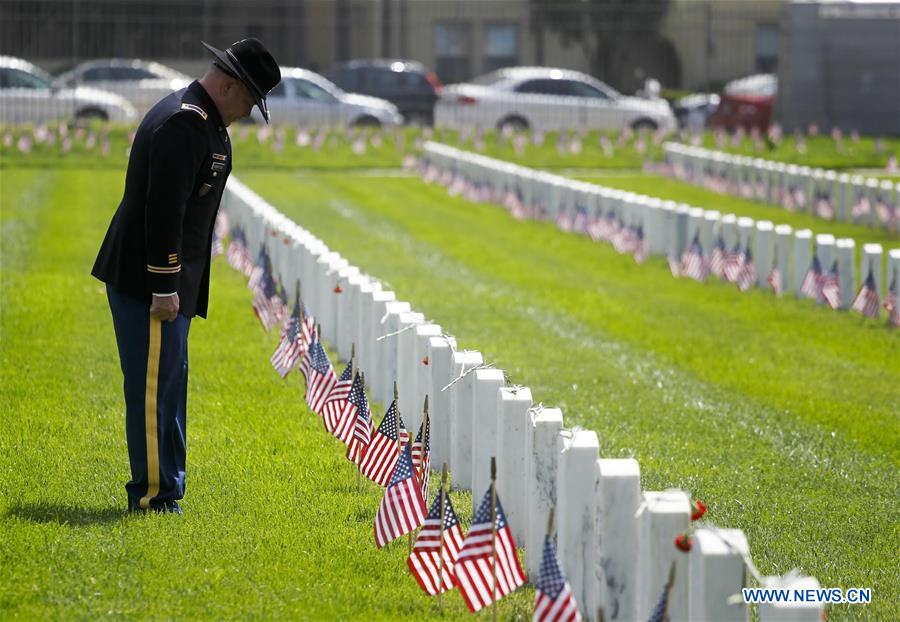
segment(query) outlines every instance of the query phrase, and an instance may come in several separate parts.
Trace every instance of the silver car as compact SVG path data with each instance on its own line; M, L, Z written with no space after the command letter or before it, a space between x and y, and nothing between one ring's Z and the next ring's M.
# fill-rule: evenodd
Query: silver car
M321 75L304 69L293 67L281 67L282 80L267 97L272 123L287 123L314 126L394 126L402 123L403 119L395 105L383 99L345 92ZM257 122L263 122L255 106L251 117Z
M159 63L143 61L138 59L99 59L85 62L58 76L54 83L62 87L88 86L115 93L127 99L141 115L165 96L190 84L190 77Z
M577 71L542 67L511 67L498 70L475 79L469 83L452 84L444 87L435 108L435 126L455 128L476 127L487 129L510 127L515 129L554 130L647 128L652 129L673 130L676 126L675 118L667 102L663 100L625 96L595 78Z
M135 109L128 101L116 94L101 90L82 87L71 88L54 86L51 77L38 67L22 59L0 55L0 123L40 123L53 120L96 119L120 122L133 122L137 117Z

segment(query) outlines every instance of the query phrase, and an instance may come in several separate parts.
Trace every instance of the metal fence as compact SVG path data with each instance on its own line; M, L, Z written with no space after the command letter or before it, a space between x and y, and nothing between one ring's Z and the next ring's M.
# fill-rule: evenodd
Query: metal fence
M761 72L777 72L784 63L787 0L430 0L60 0L0 0L0 54L29 61L54 76L90 60L116 58L153 60L191 76L198 76L208 61L199 43L202 39L220 48L247 36L259 37L282 64L323 72L346 60L364 58L404 58L422 62L444 84L460 82L501 67L516 65L549 66L583 71L628 95L642 88L647 78L657 79L668 96L691 91L716 92L729 80ZM4 120L24 120L9 110L29 104L6 99ZM829 84L830 89L843 91L844 101L856 85ZM0 78L0 91L19 85L11 78ZM144 102L134 101L140 93L124 93L141 113ZM66 112L78 113L71 102ZM864 31L854 35L865 43ZM103 117L101 109L90 112Z

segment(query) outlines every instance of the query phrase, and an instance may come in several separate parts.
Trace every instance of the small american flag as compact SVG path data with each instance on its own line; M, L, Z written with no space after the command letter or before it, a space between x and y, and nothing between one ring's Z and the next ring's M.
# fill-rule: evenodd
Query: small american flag
M449 495L444 494L443 529L443 538L441 538L441 504L442 496L440 493L435 499L424 521L423 529L419 532L412 551L406 560L411 572L422 589L431 596L450 590L453 586L454 568L463 540L460 524L451 504Z
M869 215L871 211L871 203L869 198L864 191L857 193L851 209L851 215L854 220Z
M254 297L252 305L255 314L266 332L270 331L278 322L277 311L277 303L273 302L278 296L276 284L270 272L264 269L256 283L254 290Z
M757 279L757 273L753 261L751 249L748 245L744 252L741 269L738 274L736 281L737 286L740 291L746 291L756 283Z
M711 254L709 264L710 273L719 278L723 278L725 263L726 252L727 254L724 238L720 235L717 240L714 248Z
M708 274L708 266L703 254L703 250L699 240L699 235L695 235L693 240L688 248L684 253L682 259L682 274L700 282L704 282Z
M634 233L635 238L634 247L632 253L634 260L639 264L645 263L648 254L647 243L644 237L643 229L642 225L639 225L635 228Z
M533 622L573 622L580 621L581 617L571 588L562 573L552 537L548 534L545 539L539 577L536 585L536 589Z
M874 318L878 317L880 306L880 300L871 266L865 281L853 301L851 308L863 314L864 316Z
M587 234L588 215L588 211L586 207L582 205L576 205L576 213L572 223L572 230L577 233L582 234Z
M803 296L817 300L821 298L822 275L822 271L820 262L816 253L814 253L810 266L805 274L801 283L800 292Z
M738 277L742 268L744 259L744 254L740 246L739 240L730 251L726 250L724 255L723 266L723 275L726 281L736 283Z
M776 261L776 264L772 268L767 278L767 281L770 285L775 295L780 297L783 293L782 281L782 277Z
M667 259L668 263L672 276L677 278L681 276L683 271L681 264L675 256L669 255Z
M327 432L335 436L341 422L348 407L348 400L354 382L353 373L353 364L351 360L346 366L334 386L323 407L323 422Z
M386 544L415 529L423 524L426 512L425 504L419 484L412 467L410 444L408 444L397 461L384 496L376 513L374 523L374 533L377 548L381 548Z
M556 225L559 230L566 232L572 231L573 219L566 209L560 209L556 219Z
M674 561L670 570L669 579L664 586L657 602L647 622L669 622L668 607L668 603L671 590L674 580Z
M476 612L500 598L512 592L526 582L526 578L516 555L516 546L501 505L499 497L496 497L496 508L495 534L492 541L492 488L489 488L473 518L471 527L467 534L454 569L455 575L454 581L471 612Z
M307 379L306 386L306 401L311 410L317 414L322 415L325 402L337 382L337 377L319 338L317 333L303 359L302 367L305 371L304 375Z
M363 457L369 444L372 432L371 416L364 386L364 382L361 375L357 373L348 400L348 406L342 418L336 435L343 442L347 444L347 459L358 465Z
M834 218L834 209L828 193L821 193L817 195L815 206L817 216L822 219L831 220Z
M617 233L613 236L612 241L613 247L619 254L633 253L636 241L635 232L631 226L627 226L622 223L619 227Z
M381 423L369 443L365 455L359 465L361 472L373 482L383 487L388 485L400 454L409 442L409 436L397 409L397 401L393 400L386 412Z
M898 306L898 280L897 269L895 268L885 299L883 307L887 310L889 315L888 320L889 325L896 327L900 327L900 306Z
M249 276L248 284L248 288L255 292L258 289L266 273L271 274L270 264L266 248L262 246Z
M220 210L217 215L214 228L211 251L212 257L216 257L224 254L224 239L230 227L228 217L226 211Z
M836 309L841 306L842 300L840 290L840 279L838 269L838 262L834 261L830 272L822 278L821 285L821 297L832 309Z
M423 496L428 499L430 472L430 420L427 413L426 413L412 446L412 455L413 467L418 475Z
M282 332L281 341L272 355L270 361L277 373L284 379L295 367L303 354L303 347L300 328L301 323L299 302L296 302L286 325Z

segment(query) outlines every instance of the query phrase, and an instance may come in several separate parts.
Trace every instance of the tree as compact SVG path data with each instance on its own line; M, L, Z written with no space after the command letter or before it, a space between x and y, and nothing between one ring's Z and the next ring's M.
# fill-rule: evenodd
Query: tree
M627 52L632 46L645 45L659 46L659 26L668 9L670 0L529 0L532 24L535 32L540 33L545 29L556 33L564 46L577 45L581 47L590 64L592 72L600 78L618 85L634 77L628 73L631 68L623 65Z

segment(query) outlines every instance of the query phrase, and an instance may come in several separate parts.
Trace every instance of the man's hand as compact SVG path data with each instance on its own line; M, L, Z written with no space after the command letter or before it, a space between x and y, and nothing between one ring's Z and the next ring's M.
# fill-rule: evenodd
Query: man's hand
M149 313L161 321L175 321L179 310L179 298L177 293L169 296L161 296L153 295Z

